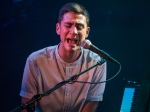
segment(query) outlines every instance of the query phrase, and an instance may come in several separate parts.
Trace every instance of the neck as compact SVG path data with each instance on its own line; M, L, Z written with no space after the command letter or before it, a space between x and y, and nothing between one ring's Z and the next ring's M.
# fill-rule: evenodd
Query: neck
M81 49L79 49L75 51L69 51L69 52L61 49L59 48L58 47L58 52L60 56L65 62L70 63L71 63L75 61L80 57L81 53Z

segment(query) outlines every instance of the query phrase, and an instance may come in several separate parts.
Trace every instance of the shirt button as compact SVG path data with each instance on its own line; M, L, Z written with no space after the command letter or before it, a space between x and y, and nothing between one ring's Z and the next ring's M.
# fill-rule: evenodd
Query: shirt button
M68 79L71 77L67 76L67 80Z
M67 96L69 96L69 93L66 93Z

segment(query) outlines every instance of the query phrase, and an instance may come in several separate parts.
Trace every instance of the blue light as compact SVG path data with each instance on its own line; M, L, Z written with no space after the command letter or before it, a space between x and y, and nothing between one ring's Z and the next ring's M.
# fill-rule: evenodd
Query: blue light
M125 90L122 103L120 112L130 112L132 101L132 97L133 99L135 89L133 88L125 88Z

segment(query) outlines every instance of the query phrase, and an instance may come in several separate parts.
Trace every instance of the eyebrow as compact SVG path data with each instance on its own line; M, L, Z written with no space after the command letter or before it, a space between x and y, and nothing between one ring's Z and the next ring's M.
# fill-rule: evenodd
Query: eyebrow
M71 22L66 22L63 24L74 24ZM84 24L82 23L77 23L75 24L84 26Z
M73 24L70 22L66 22L63 24Z

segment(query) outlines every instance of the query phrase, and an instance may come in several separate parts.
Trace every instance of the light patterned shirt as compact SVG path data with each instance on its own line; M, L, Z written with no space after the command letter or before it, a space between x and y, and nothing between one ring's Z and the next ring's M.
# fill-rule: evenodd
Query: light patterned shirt
M98 55L89 50L85 49L81 47L81 51L82 51L81 55L77 60L72 63L68 63L63 60L62 59L59 55L58 52L58 45L54 46L51 46L35 52L30 55L27 60L24 71L22 85L20 93L20 96L31 99L34 95L38 94L42 94L54 87L57 84L83 71L92 66L101 60L101 57ZM42 99L37 102L36 112L80 112L83 107L84 103L86 100L93 101L101 101L104 91L105 87L105 83L95 84L93 84L81 83L76 82L71 84L66 84L61 87L57 89L47 96L42 97ZM106 63L102 64L95 67L83 74L79 76L77 80L79 81L90 82L96 82L105 81L106 79Z

